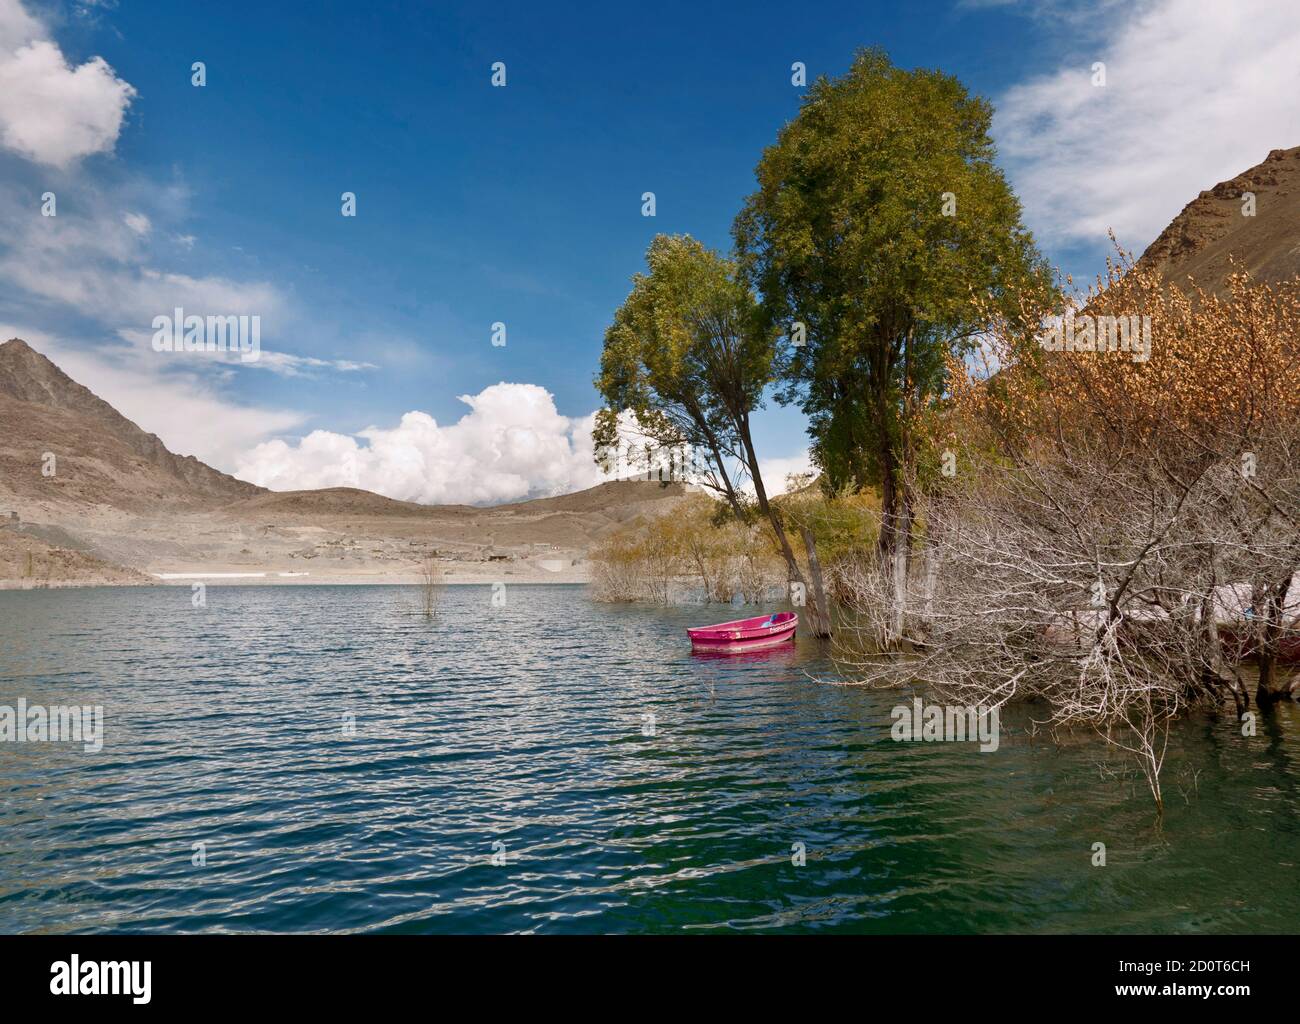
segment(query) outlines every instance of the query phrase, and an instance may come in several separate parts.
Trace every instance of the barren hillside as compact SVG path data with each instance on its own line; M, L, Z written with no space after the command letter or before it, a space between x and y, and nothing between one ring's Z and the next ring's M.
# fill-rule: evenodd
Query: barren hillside
M349 487L276 493L230 477L193 458L177 456L21 340L0 344L0 518L5 524L0 561L0 585L17 586L87 582L124 583L158 578L138 574L210 575L249 581L415 581L422 563L432 559L449 580L499 579L585 580L585 554L594 542L622 522L670 507L686 493L681 483L615 482L572 494L487 508L458 505L424 506Z
M1235 256L1247 270L1260 279L1277 281L1300 273L1300 147L1272 151L1263 162L1203 192L1190 202L1148 248L1139 261L1176 281L1190 276L1207 288L1217 289L1230 269L1230 257ZM1255 194L1254 216L1243 216L1243 195L1248 192Z
M147 434L18 338L0 344L0 501L96 505L131 511L157 510L162 506L208 507L264 492L261 488L218 471L192 457L174 455L155 435Z

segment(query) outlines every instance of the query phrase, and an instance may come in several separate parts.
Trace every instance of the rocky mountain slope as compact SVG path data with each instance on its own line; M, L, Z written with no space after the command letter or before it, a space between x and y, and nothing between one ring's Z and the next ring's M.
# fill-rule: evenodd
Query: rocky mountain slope
M88 585L147 585L157 582L154 578L136 570L121 566L74 548L62 547L48 543L40 537L18 528L0 523L0 589L40 589L54 587Z
M118 510L144 511L166 507L209 507L263 493L263 489L218 471L195 458L171 453L157 436L142 430L19 338L0 343L0 499L23 505L36 501L93 506L102 504Z
M1300 272L1300 147L1271 151L1263 162L1205 191L1192 200L1145 251L1139 263L1158 270L1175 282L1191 277L1208 290L1219 290L1233 256L1256 278L1273 281L1288 279ZM1243 215L1243 194L1254 193L1254 216Z

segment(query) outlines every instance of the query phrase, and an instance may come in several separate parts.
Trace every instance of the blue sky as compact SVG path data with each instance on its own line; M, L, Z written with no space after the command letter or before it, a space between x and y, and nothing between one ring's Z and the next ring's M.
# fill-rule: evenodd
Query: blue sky
M19 52L33 32L53 42L73 70L101 56L111 79L134 89L113 125L71 158L19 145L0 151L0 214L30 217L47 188L58 193L57 242L32 241L53 224L26 221L0 244L0 318L34 342L175 447L281 485L328 483L334 456L360 484L428 500L455 497L456 487L413 493L409 476L391 479L342 441L301 459L296 440L313 429L349 437L370 426L395 431L403 414L419 410L445 428L470 411L462 400L502 381L535 385L550 393L559 416L579 420L599 404L592 383L604 330L655 232L688 232L723 250L762 149L799 107L789 65L803 60L810 75L843 73L856 46L883 45L899 65L942 67L1011 113L999 130L1005 164L1049 259L1072 272L1095 273L1106 251L1105 225L1129 229L1123 241L1139 249L1200 189L1300 140L1279 109L1259 112L1217 153L1193 159L1166 141L1147 172L1113 182L1115 163L1073 183L1061 180L1082 131L1161 136L1167 112L1138 96L1139 55L1152 49L1128 5L1005 2L541 4L516 3L53 4L0 0L0 51ZM161 367L140 349L151 303L166 313L170 281L178 301L224 301L263 314L262 346L289 358L278 367ZM766 458L797 460L806 445L797 413L775 410L760 419L759 445ZM557 464L544 480L514 468L514 481L476 501L588 482ZM469 472L494 441L441 438L422 458L449 440L461 460L444 475ZM1162 49L1141 75L1174 74L1197 40ZM1112 80L1103 91L1088 87L1089 64L1108 57ZM1205 26L1205 47L1228 31L1269 31L1233 23ZM1181 2L1138 5L1175 25ZM204 417L231 417L224 441L201 429ZM39 28L4 30L6 6ZM357 194L357 217L340 216L341 192ZM492 62L505 61L508 86L490 86ZM191 86L191 62L206 62L207 86ZM641 193L656 193L657 217L641 216ZM507 345L490 345L492 322L507 324ZM174 400L147 399L151 374ZM121 243L102 240L133 216ZM76 244L78 218L92 250Z

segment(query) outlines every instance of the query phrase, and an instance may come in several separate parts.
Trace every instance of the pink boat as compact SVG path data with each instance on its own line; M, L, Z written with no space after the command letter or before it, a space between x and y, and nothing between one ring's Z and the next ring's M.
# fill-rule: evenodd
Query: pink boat
M794 640L799 616L793 612L783 612L765 616L759 616L708 626L686 629L694 650L718 653L742 653L774 647Z

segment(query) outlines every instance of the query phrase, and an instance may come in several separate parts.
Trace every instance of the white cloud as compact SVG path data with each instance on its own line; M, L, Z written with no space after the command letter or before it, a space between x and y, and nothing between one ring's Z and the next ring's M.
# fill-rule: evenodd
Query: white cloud
M351 436L318 429L292 445L278 439L259 445L236 467L237 476L273 489L285 490L340 486L360 487L394 498L432 504L447 503L488 504L566 493L593 486L606 478L593 461L590 433L594 415L572 419L558 414L551 394L537 385L503 382L486 388L476 395L459 397L471 410L453 425L441 426L427 412L407 412L393 429L371 427Z
M760 460L759 465L765 488L770 497L784 493L787 489L788 477L792 474L803 474L815 471L808 452L804 451L801 455ZM753 488L751 481L747 489L752 492Z
M138 236L145 236L151 231L151 221L146 215L134 212L127 212L123 217L125 225Z
M79 66L71 66L56 43L48 39L43 26L24 9L19 0L0 0L0 145L37 163L63 168L90 154L113 151L128 107L137 91L117 76L113 69L99 56Z
M0 221L10 229L0 240L0 279L8 290L66 306L140 348L148 351L155 316L172 315L176 307L198 316L259 315L263 340L271 344L278 338L307 336L301 316L281 289L268 281L240 280L216 274L194 275L165 270L152 266L151 238L163 244L165 256L171 249L165 223L178 215L174 207L183 202L183 190L176 186L155 190L147 181L104 189L86 181L79 183L76 216L41 217L17 188L0 188ZM287 377L377 369L373 362L293 354L263 346L259 361L224 360L225 365L267 370ZM222 367L223 360L215 356L193 361L194 373ZM154 232L157 219L164 221L164 231ZM371 351L371 346L355 343L353 349ZM146 205L155 216L138 209ZM184 235L175 241L188 244Z
M376 369L377 365L373 363L348 360L326 360L313 357L299 356L277 351L271 351L263 349L255 362L243 363L239 353L231 353L228 358L230 362L268 370L286 377L311 376L314 370L332 370L345 373Z
M0 0L0 51L7 52L14 50L30 40L44 37L44 31L40 23L30 15L17 0Z
M1266 0L1208 4L1200 0L1158 0L1129 7L1101 38L1108 41L1072 50L1060 71L1014 87L999 101L993 131L1035 233L1046 242L1104 241L1107 229L1113 227L1123 247L1141 251L1196 194L1262 161L1269 151L1300 143L1300 125L1295 114L1300 85L1300 5ZM1091 85L1093 62L1105 62L1106 86Z
M145 213L121 213L121 196L84 183L78 191L78 216L39 217L24 207L18 194L0 195L0 211L12 229L0 242L0 276L12 287L64 304L115 329L147 329L156 315L169 314L177 305L196 315L262 315L264 331L284 308L280 292L268 282L239 281L215 275L197 276L160 270L149 265L148 235L153 222Z
M257 360L246 361L243 354L238 348L185 352L156 353L153 349L153 331L122 328L115 333L124 341L138 349L140 353L149 352L161 368L168 363L176 364L178 358L186 361L182 368L191 371L200 371L213 367L239 367L266 370L285 377L315 377L318 371L329 370L342 373L348 373L379 369L375 363L341 359L322 359L259 348Z
M220 273L180 273L164 261L194 247L195 236L181 232L189 201L188 189L177 180L159 184L142 176L71 167L81 156L113 149L134 90L99 59L70 68L46 26L16 0L0 0L0 149L12 149L35 163L72 169L62 177L7 159L8 178L0 186L0 280L9 317L28 323L68 322L67 310L95 325L90 337L120 337L126 344L86 345L79 328L53 332L9 326L2 337L23 336L68 373L177 452L193 455L227 472L257 444L303 426L307 416L295 411L241 404L227 397L232 380L247 367L295 377L373 369L374 364L262 349L262 359L248 363L207 357L177 359L151 351L153 318L181 307L190 315L260 315L263 340L312 336L283 290L267 281L237 279ZM34 200L47 188L57 193L58 216L44 216Z

